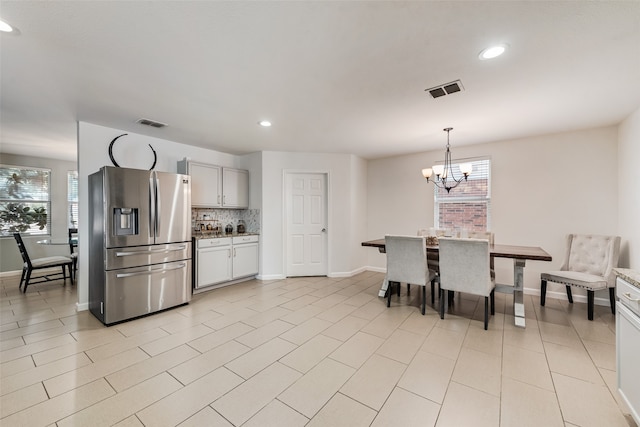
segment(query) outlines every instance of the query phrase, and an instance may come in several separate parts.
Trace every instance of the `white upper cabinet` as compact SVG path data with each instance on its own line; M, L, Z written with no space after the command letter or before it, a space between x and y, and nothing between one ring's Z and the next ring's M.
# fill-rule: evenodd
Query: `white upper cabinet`
M223 168L222 172L223 174L223 192L222 190L223 197L222 206L230 208L248 208L249 204L249 174L247 170L243 170L228 168Z
M178 161L178 173L187 174L191 176L191 205L195 207L222 207L222 182L221 167L212 165L194 162L186 160Z
M191 206L196 207L223 208L236 208L241 209L249 207L249 171L230 168L223 168L219 166L196 162L185 159L178 161L178 173L187 174L191 176Z

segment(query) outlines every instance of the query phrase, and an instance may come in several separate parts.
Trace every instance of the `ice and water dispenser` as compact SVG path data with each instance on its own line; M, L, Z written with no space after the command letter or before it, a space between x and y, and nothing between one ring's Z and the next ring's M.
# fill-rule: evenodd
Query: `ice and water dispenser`
M138 208L114 208L113 216L114 222L114 231L115 235L138 235Z

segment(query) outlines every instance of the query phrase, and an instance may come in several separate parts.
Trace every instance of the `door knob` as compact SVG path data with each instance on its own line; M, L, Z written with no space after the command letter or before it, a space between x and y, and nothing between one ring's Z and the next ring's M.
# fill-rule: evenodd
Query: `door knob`
M326 228L322 228L321 232L324 232L322 233L326 232Z

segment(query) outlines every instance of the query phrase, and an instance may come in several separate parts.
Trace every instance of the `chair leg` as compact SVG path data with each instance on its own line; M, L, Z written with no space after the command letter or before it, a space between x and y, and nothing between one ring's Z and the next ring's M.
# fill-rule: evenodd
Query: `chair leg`
M407 283L407 295L410 296L410 285L411 284Z
M431 281L431 304L433 305L435 300L434 291L435 293L435 279Z
M543 306L544 306L546 301L546 295L547 281L543 279L541 281L541 286L540 305Z
M484 311L484 329L487 330L488 328L488 322L489 302L489 297L485 296L484 299L484 306L485 304Z
M426 286L423 286L422 289L422 315L425 315L426 309Z
M491 315L495 315L495 288L491 291L490 295L491 311Z
M390 307L392 291L394 282L390 281L388 281L387 300L387 307Z
M570 285L566 285L566 290L569 303L573 303L573 301L571 287Z
M64 265L61 266L63 277L63 282L67 283L66 282L66 266Z
M27 287L29 284L30 279L32 272L31 268L30 270L29 268L26 273L24 286L23 291L23 293L26 293Z
M454 298L454 291L449 290L448 293L448 306L451 306L453 304Z
M397 282L397 294L399 298L401 291L401 283L399 282Z
M587 290L588 304L588 320L593 320L594 314L594 296L595 292L590 290Z
M609 288L609 295L611 310L612 314L615 314L615 288Z
M441 288L439 289L440 309L440 318L443 319L444 319L445 304L445 290Z
M23 289L22 288L22 285L25 280L27 268L23 268L19 285L19 290Z

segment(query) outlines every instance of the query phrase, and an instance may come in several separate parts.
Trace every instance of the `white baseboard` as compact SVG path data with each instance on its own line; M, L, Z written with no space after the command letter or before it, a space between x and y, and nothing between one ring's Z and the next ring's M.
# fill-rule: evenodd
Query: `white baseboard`
M16 271L12 271L0 272L0 278L18 276L20 276L22 272L22 270L14 270Z
M81 311L85 311L89 309L89 305L88 302L86 303L76 303L76 309L78 312Z
M364 268L364 270L369 271L384 273L386 273L386 268L382 267L376 267L368 266Z
M256 279L265 281L274 280L281 280L286 278L286 276L281 274L264 275L260 275L260 274L256 276Z

